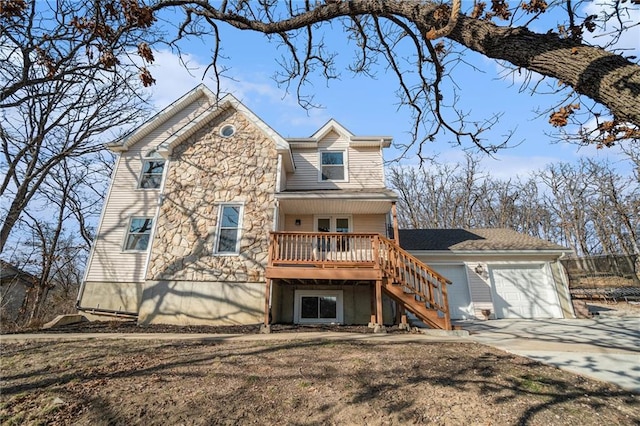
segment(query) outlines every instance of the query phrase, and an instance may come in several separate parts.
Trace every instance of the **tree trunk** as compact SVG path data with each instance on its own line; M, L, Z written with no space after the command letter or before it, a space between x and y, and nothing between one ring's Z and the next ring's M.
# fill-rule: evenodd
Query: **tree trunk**
M489 58L508 61L512 64L558 80L572 87L576 92L586 96L608 107L619 120L633 123L640 126L640 67L619 55L613 54L600 48L587 46L569 39L562 39L555 33L540 34L532 32L525 28L499 27L490 22L461 16L449 38Z
M586 96L606 106L619 120L640 126L640 66L620 56L597 47L586 46L574 40L561 38L557 33L535 33L523 27L499 26L487 20L472 18L461 13L453 30L447 37L489 58L507 61L514 65L558 80L570 86L578 93ZM373 15L384 18L404 18L412 22L424 33L431 29L443 26L434 20L434 13L441 4L434 1L415 2L411 1L352 0L328 3L287 19L274 22L263 22L232 14L226 14L212 7L205 7L207 15L215 20L222 20L239 29L257 31L266 34L275 34L304 28L322 22L328 22L340 17L364 15ZM155 7L159 8L184 3L179 1L166 1Z

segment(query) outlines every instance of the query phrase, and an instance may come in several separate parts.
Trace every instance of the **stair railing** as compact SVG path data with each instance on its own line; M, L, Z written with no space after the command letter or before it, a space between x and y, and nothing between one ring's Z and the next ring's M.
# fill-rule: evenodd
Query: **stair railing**
M380 253L378 257L381 268L396 284L407 287L410 292L414 293L420 298L420 302L424 302L426 307L440 311L449 323L450 317L448 305L447 285L452 283L418 259L398 246L395 242L379 235L380 245Z

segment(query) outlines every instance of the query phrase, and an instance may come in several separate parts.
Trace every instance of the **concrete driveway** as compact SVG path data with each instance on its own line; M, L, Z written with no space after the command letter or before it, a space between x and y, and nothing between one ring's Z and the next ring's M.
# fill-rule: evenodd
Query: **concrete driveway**
M502 320L460 322L464 329L471 333L470 338L478 342L499 348L508 352L526 357L576 373L616 384L623 388L640 393L640 317L604 317L596 319L582 319Z

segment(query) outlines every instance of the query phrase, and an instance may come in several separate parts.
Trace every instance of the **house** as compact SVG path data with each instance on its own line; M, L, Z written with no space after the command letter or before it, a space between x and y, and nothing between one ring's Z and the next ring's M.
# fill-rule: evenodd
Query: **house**
M77 309L95 318L114 315L136 317L140 323L204 324L231 324L270 323L323 323L368 324L380 327L395 322L405 324L407 310L431 327L449 329L451 325L447 294L449 280L398 244L400 237L396 219L396 194L386 187L382 151L392 143L389 136L356 136L332 119L308 138L283 138L230 94L220 99L202 84L125 137L109 145L118 156L78 300ZM482 308L482 300L472 306Z
M8 262L0 259L0 318L3 323L7 321L18 321L28 299L31 291L38 282L38 278Z

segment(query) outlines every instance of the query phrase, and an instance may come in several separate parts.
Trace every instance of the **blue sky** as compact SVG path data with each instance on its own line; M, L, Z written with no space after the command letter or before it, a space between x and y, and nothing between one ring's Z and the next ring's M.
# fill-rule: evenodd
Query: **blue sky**
M329 119L334 118L354 133L360 135L388 135L394 137L395 142L408 143L411 119L409 109L397 109L398 100L395 95L397 79L380 69L375 80L364 76L355 77L345 69L340 79L327 82L319 77L312 79L312 86L306 86L307 93L312 93L323 108L306 111L297 104L295 97L276 85L272 77L279 68L275 60L283 54L263 36L231 29L222 32L223 53L229 58L223 64L231 69L227 73L234 80L224 80L222 90L233 94L284 137L300 137L309 136ZM561 161L574 161L582 156L611 159L622 173L630 170L617 148L598 150L593 147L579 147L564 143L553 143L548 134L554 130L548 123L548 113L540 117L533 111L552 107L559 101L560 97L532 95L527 91L520 93L521 78L499 78L503 70L496 62L469 52L465 59L483 72L473 71L470 67L458 66L455 70L455 81L459 88L461 106L477 118L487 117L494 113L503 113L500 123L490 135L496 140L513 130L512 143L518 145L495 154L492 158L484 156L482 165L493 177L503 178L525 176L549 163ZM152 89L154 107L161 109L201 82L213 86L213 80L203 75L210 53L206 43L196 40L182 46L186 53L183 57L191 71L186 70L175 54L165 50L155 52L156 62L150 69L158 82ZM463 159L463 148L450 145L450 138L443 137L438 139L428 147L427 154L438 155L438 161L455 163ZM326 42L338 52L338 62L346 64L352 59L354 47L348 45L339 28L327 25L325 31ZM618 45L636 50L635 54L640 55L640 27L636 27ZM390 148L386 154L387 161L396 158L400 152ZM596 1L588 6L590 13L602 12ZM403 159L402 164L417 164L417 157L410 157ZM640 6L635 6L633 20L640 21ZM549 15L544 25L555 26L555 16ZM605 36L595 40L604 42Z

